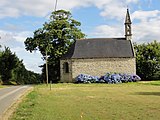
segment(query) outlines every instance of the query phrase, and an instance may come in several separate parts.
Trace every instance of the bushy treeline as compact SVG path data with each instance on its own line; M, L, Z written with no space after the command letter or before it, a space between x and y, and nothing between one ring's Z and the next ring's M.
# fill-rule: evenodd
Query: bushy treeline
M2 49L0 52L0 83L3 84L33 84L40 83L41 79L41 76L38 74L31 71L28 71L25 67L23 63L23 60L21 60L17 57L15 53L12 53L9 47L5 47L3 51Z
M153 42L140 44L134 44L136 56L136 66L137 74L144 80L160 80L160 42L154 41Z

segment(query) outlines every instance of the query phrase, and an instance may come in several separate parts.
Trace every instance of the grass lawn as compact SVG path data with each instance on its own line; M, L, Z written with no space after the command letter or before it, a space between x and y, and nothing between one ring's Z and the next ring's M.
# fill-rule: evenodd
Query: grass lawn
M56 84L52 85L52 89L51 92L48 86L48 88L44 85L35 86L34 91L29 94L19 106L16 112L12 116L11 120L160 120L160 81L156 82L146 83L133 83L117 84L111 85L113 84Z
M1 86L0 84L0 88L3 88L2 84Z
M0 88L2 88L7 87L5 85L1 85L0 83Z

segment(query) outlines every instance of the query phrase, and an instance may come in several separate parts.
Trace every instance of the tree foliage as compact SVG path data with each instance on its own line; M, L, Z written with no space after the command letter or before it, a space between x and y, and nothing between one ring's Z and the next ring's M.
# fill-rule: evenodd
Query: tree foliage
M149 79L153 79L153 75L154 77L156 74L156 79L160 79L160 78L157 77L160 77L160 75L158 75L158 74L160 70L160 43L156 41L153 41L153 42L145 44L146 43L142 44L134 44L136 55L136 61L137 73L141 78L145 80Z
M41 82L40 75L33 72L27 70L24 65L22 60L19 60L19 59L16 55L15 53L12 53L9 47L4 47L6 48L2 51L0 51L0 74L1 78L0 79L3 84L10 84L14 82L14 83L19 84L32 84L39 83Z
M82 24L81 23L73 19L71 13L68 11L63 10L59 10L52 13L49 21L44 23L42 28L40 28L37 30L35 30L34 35L33 37L28 37L25 42L26 50L32 52L36 50L39 50L43 56L44 60L47 52L49 63L49 71L50 79L59 79L60 68L59 61L60 57L66 53L72 43L77 39L83 38L85 36L78 27ZM42 68L43 76L45 76L45 65L42 65L43 69Z
M50 21L44 23L43 28L40 28L34 32L34 36L32 37L28 37L25 42L26 50L28 50L31 52L38 49L45 58L46 53L46 49L47 51L49 56L53 56L53 54L55 58L58 58L66 52L68 48L76 38L77 39L84 37L84 34L76 27L80 26L80 22L76 21L77 20L72 19L71 13L67 11L61 10L59 10L52 13L50 17Z
M7 83L12 76L12 72L13 68L14 68L18 65L16 64L18 60L18 59L15 54L12 53L8 47L5 47L5 51L2 52L0 59L0 65L1 63L0 68L1 79L2 79L4 83Z

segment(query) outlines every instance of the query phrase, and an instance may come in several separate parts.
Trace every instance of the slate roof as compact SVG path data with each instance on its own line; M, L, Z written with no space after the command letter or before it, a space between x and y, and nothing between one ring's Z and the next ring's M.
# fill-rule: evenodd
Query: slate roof
M69 50L61 59L80 58L133 58L134 56L134 52L132 44L130 40L126 40L125 38L93 38L91 39L86 39L76 40L74 44L73 44Z

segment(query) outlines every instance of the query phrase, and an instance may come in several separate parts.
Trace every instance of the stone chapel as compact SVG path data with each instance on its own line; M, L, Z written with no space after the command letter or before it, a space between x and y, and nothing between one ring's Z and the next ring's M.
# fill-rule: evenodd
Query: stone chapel
M60 81L63 82L74 82L75 78L80 74L87 74L95 76L100 76L104 75L108 72L125 73L132 74L136 74L136 60L134 50L132 43L132 36L131 25L132 23L130 17L129 11L127 8L127 11L125 21L125 37L123 38L93 38L76 40L67 53L61 58L60 63Z

